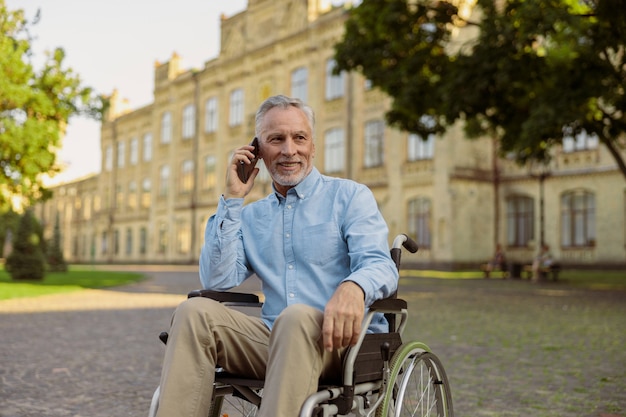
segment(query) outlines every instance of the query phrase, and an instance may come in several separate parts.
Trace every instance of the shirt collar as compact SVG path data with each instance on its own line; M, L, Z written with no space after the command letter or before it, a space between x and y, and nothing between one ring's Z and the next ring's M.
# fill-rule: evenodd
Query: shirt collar
M299 199L303 199L311 195L316 184L321 177L321 175L317 168L313 167L312 171L298 184L294 187L289 190L287 194L291 194L295 193ZM276 190L272 183L272 187L277 198L284 198Z

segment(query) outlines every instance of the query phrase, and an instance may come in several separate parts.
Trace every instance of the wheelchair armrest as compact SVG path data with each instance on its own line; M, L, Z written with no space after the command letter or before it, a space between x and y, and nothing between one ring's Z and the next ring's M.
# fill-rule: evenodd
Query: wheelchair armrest
M376 311L380 310L389 311L397 311L399 312L404 309L407 309L407 303L404 299L390 298L378 300L371 304L369 308L370 311Z
M248 293L230 292L225 292L210 290L202 289L200 290L195 290L188 293L188 298L199 297L211 298L216 301L223 303L240 303L245 304L260 305L259 297L255 294Z
M209 298L232 307L242 307L246 308L249 307L254 308L263 306L258 297L256 294L247 293L212 291L214 290L199 289L201 290L194 290L188 293L187 297L189 298L200 297ZM166 345L170 335L166 332L160 332L159 339Z

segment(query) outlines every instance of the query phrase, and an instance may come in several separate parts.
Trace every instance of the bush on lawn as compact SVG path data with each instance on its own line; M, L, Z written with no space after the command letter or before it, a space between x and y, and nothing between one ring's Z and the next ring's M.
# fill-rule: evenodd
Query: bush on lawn
M52 240L48 246L47 258L48 268L49 272L67 272L68 266L64 258L61 246L61 237L59 221L59 216L57 212Z
M45 273L45 260L40 245L40 238L35 223L36 221L33 216L31 211L27 210L21 218L19 224L12 251L6 260L5 268L11 276L13 280L43 280Z

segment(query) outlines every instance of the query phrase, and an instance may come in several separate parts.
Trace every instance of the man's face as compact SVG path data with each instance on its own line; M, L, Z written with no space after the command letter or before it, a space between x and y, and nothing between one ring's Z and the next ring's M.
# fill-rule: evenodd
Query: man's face
M271 176L277 191L284 195L288 190L301 182L312 171L315 148L313 141L312 129L304 113L299 109L292 107L286 109L275 107L266 113L261 125L260 134L260 153Z

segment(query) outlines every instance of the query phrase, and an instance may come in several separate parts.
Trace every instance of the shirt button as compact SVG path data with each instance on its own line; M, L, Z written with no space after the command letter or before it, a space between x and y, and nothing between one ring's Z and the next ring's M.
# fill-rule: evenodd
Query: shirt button
M294 268L293 265L288 265L288 269L292 270Z
M290 236L290 235L288 232L285 236L287 237L285 238L289 238Z
M289 293L289 297L292 298L296 297L295 296L295 294L293 293Z
M287 208L290 209L292 208L292 205L287 205Z

